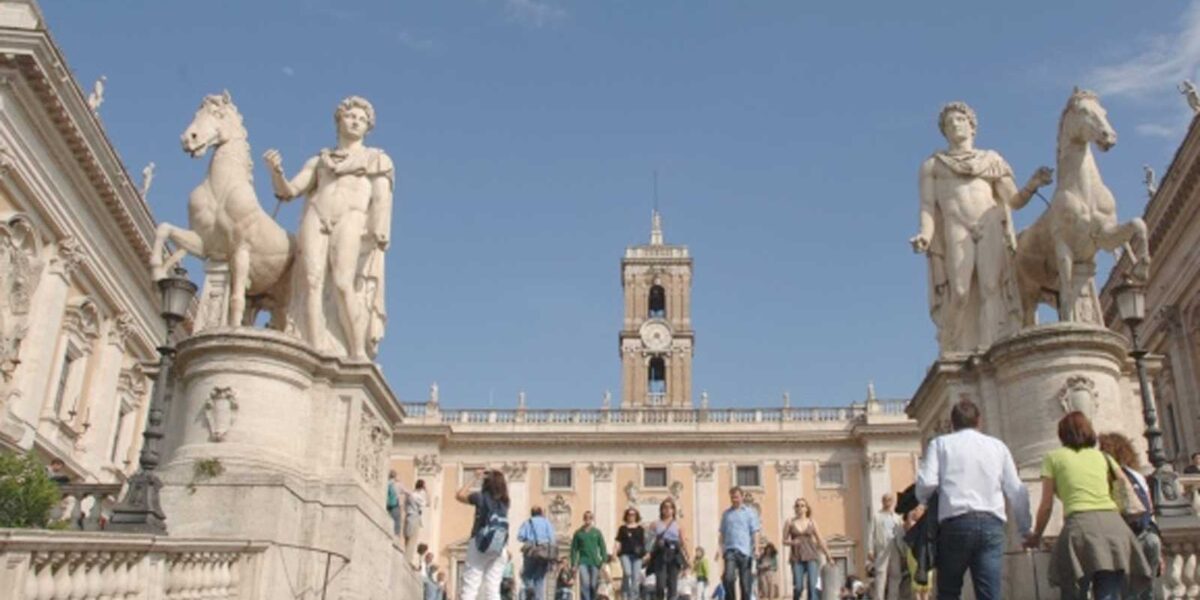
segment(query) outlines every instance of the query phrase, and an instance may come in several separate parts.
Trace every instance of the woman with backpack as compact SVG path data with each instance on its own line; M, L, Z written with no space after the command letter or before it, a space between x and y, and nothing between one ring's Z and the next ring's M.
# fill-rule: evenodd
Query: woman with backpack
M501 582L505 565L504 548L508 539L508 511L510 502L505 477L501 471L477 469L472 480L467 481L455 494L455 499L461 503L473 505L475 509L473 526L467 548L460 600L475 600L478 596L485 600L499 600ZM480 492L471 492L477 483L480 487Z
M675 600L677 594L680 571L686 563L685 544L681 529L676 519L677 508L673 500L668 498L660 502L660 519L651 525L648 530L651 540L650 556L647 562L647 570L653 572L655 577L655 600Z

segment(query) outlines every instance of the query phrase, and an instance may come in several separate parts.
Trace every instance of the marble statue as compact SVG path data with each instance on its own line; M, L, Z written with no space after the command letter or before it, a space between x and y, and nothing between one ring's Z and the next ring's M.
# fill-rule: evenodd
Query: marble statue
M1067 102L1060 120L1057 143L1058 182L1049 206L1030 227L1022 231L1018 239L1018 276L1025 326L1036 324L1036 306L1039 301L1050 300L1057 305L1059 321L1085 322L1103 326L1103 316L1094 290L1095 256L1100 249L1112 251L1123 246L1133 266L1131 277L1144 280L1148 273L1150 259L1146 224L1139 217L1124 223L1118 222L1114 196L1102 180L1091 150L1092 143L1105 152L1117 143L1117 135L1107 120L1107 114L1096 93L1076 88Z
M1158 187L1155 171L1149 164L1143 165L1144 179L1143 179L1148 196L1152 198L1157 191Z
M364 138L375 125L375 110L367 100L354 96L342 100L334 112L338 145L309 159L291 181L285 177L281 154L273 148L264 154L276 196L285 201L304 195L306 202L299 229L294 321L300 336L319 350L358 359L375 358L387 318L384 303L384 252L389 244L395 167L383 150L364 146Z
M290 269L294 252L290 235L264 211L258 200L252 184L252 159L242 118L227 91L220 95L209 95L204 98L192 122L181 135L183 151L196 159L213 148L207 178L190 193L188 206L189 222L187 230L164 222L158 226L151 256L152 273L156 280L164 278L186 252L209 261L227 262L229 270L229 301L225 325L252 325L259 309L271 310L270 328L283 330L289 301ZM166 241L172 241L179 248L164 261L163 257Z
M1012 170L998 152L974 148L977 120L973 109L960 101L943 106L938 119L939 128L949 144L946 150L936 152L921 164L919 175L920 210L919 231L910 241L915 252L928 256L930 315L938 329L940 354L968 353L986 349L996 340L1019 329L1020 317L1012 259L1016 244L1011 215L1012 210L1024 207L1040 187L1051 182L1052 172L1046 167L1039 168L1021 190L1016 187Z
M142 184L140 189L142 197L146 198L152 184L156 166L154 162L150 162L142 169Z
M1180 84L1178 88L1180 92L1185 98L1189 106L1195 114L1200 114L1200 92L1192 81L1184 79Z
M97 112L104 100L105 85L106 79L106 75L102 75L94 82L93 91L87 96L87 103L89 107L93 112Z

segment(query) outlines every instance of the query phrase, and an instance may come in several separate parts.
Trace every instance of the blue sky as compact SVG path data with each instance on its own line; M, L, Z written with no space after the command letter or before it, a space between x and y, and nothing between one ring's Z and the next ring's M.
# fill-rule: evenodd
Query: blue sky
M885 397L909 397L937 352L925 302L925 260L911 254L906 240L916 232L916 167L943 142L934 123L941 103L964 99L980 113L979 147L999 149L1024 181L1039 164L1052 164L1056 121L1073 84L1099 90L1121 141L1098 161L1125 220L1143 210L1142 163L1164 172L1191 114L1173 86L1200 66L1200 5L1175 2L860 3L513 0L449 0L417 2L103 2L60 0L42 4L52 32L85 88L102 73L109 79L101 118L132 174L153 160L159 167L149 199L156 218L184 224L187 193L202 180L205 163L184 156L177 140L204 95L228 89L244 116L256 158L269 147L280 148L289 174L333 139L332 109L343 96L359 93L374 102L379 122L368 142L389 151L399 170L388 272L389 329L379 360L394 390L405 401L421 400L438 380L444 406L510 407L523 389L531 407L597 407L605 389L619 390L617 337L621 316L619 259L625 246L647 239L655 169L668 242L689 244L696 262L692 317L697 333L694 390L708 390L714 406L777 405L788 390L794 405L842 405L862 399L869 379ZM255 184L268 211L275 203L260 160ZM299 202L284 207L279 218L292 229L301 209ZM1042 210L1037 199L1016 217L1023 227Z

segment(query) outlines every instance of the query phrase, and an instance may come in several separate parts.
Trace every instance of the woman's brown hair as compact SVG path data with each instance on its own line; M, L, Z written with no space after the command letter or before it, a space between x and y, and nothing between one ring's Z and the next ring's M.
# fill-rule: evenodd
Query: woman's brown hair
M1089 419L1081 411L1073 411L1064 416L1058 423L1058 437L1064 446L1077 450L1093 447L1096 445L1097 437Z
M491 470L486 473L481 486L481 491L488 493L493 499L504 506L508 506L510 502L507 488L506 479L502 471L496 470Z
M1138 456L1133 447L1131 440L1120 433L1111 432L1099 435L1099 444L1102 451L1112 456L1117 462L1123 466L1136 469L1139 465L1138 460Z

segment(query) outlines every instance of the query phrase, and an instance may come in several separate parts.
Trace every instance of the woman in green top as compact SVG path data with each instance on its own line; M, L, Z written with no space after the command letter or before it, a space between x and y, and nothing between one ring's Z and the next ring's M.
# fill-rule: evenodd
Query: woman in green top
M1086 599L1090 588L1096 600L1120 600L1125 584L1137 590L1149 584L1151 570L1136 539L1120 515L1110 492L1111 459L1095 448L1096 435L1088 418L1082 412L1076 411L1063 416L1058 425L1058 436L1064 447L1052 451L1045 456L1042 467L1042 495L1034 531L1026 540L1025 547L1038 548L1050 517L1056 495L1063 504L1064 523L1051 557L1049 581L1060 588L1063 599Z

